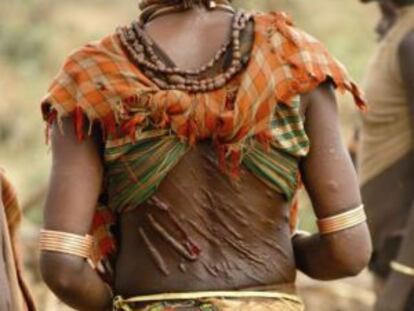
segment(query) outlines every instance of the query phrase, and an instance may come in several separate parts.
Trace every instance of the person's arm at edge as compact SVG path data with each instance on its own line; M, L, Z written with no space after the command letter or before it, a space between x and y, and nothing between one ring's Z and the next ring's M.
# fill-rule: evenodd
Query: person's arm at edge
M305 186L310 196L315 213L319 219L336 215L357 207L361 204L359 187L354 167L341 138L336 99L330 83L325 83L314 91L302 97L302 102L306 107L306 130L310 140L311 146L309 154L301 163L301 172ZM312 278L324 280L328 280L357 275L367 264L371 255L372 248L367 224L363 223L347 230L327 235L316 234L309 237L299 236L293 240L295 255L298 269Z
M383 294L379 299L375 310L389 310L390 307L393 310L403 311L410 295L414 290L414 277L406 276L398 272L392 271L386 283ZM410 107L413 131L414 133L414 30L402 40L399 49L399 61L403 82L407 92L407 99ZM407 219L405 234L396 259L397 262L408 266L414 269L414 198L413 196L411 212ZM393 305L389 306L387 299L393 300Z
M64 135L60 132L56 125L53 126L51 140L53 161L49 192L47 198L44 214L44 225L45 229L84 235L89 233L93 215L101 188L103 171L97 145L92 137L88 137L81 143L77 141L71 121L66 118L63 122ZM79 257L51 252L42 252L40 261L41 272L45 282L58 298L70 306L78 310L96 311L111 310L111 295L109 289L85 260Z

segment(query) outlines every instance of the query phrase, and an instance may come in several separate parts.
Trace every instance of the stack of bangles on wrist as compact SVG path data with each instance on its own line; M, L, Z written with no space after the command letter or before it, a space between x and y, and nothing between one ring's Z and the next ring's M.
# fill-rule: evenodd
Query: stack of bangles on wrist
M41 230L40 235L40 251L46 251L62 253L80 257L88 259L91 253L92 248L93 244L93 240L92 236L88 235L83 236L65 232L46 230Z
M317 224L319 229L319 235L326 235L349 229L365 222L366 222L367 218L363 207L365 206L361 205L353 209L343 213L329 217L317 220ZM292 239L301 236L305 237L312 235L309 232L301 230L296 230L292 235Z
M414 268L408 266L395 261L392 261L390 264L392 270L406 276L413 277L414 277Z

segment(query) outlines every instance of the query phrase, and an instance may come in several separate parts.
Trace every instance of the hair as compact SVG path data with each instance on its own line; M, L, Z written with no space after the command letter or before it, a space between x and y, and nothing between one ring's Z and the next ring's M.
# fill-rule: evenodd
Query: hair
M201 5L208 7L211 1L213 0L140 0L139 2L139 6L141 10L145 9L150 6L153 5L173 5L180 6L186 9ZM230 0L217 0L213 1L216 2L220 4L228 4L232 1Z
M392 0L392 2L396 5L400 7L414 4L414 0Z
M379 1L379 5L383 16L389 17L393 17L397 15L397 7L395 3L391 0L386 0L388 1Z

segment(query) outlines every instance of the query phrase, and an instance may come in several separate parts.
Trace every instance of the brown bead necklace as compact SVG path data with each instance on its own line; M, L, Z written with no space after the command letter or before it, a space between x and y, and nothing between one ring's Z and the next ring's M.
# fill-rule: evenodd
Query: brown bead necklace
M240 39L243 31L247 26L252 17L251 15L243 11L237 11L234 15L232 25L231 37L230 42L222 46L210 62L198 69L192 70L183 70L174 65L169 65L162 61L156 53L154 49L155 43L145 31L141 22L137 21L133 22L130 27L124 27L118 28L117 33L123 46L137 66L143 69L143 72L157 84L161 89L175 89L192 92L203 92L210 91L221 88L231 79L244 68L248 60L242 56ZM216 66L226 53L230 46L232 50L231 60L228 67L213 77L204 77L206 73Z

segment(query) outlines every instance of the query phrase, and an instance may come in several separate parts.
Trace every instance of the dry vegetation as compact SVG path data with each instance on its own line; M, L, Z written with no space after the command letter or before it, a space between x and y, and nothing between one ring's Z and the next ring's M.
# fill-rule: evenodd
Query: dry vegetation
M39 110L39 102L53 76L66 55L74 48L90 40L97 39L114 29L116 25L125 23L137 14L136 1L72 0L61 1L53 0L0 0L0 73L0 165L5 167L17 188L22 201L33 208L27 211L23 234L27 264L30 271L38 301L42 303L40 310L63 310L39 283L36 267L36 254L34 245L40 223L43 192L46 186L50 160L44 141L44 129ZM357 81L361 81L366 63L375 45L375 36L372 31L377 18L377 10L372 6L361 6L357 0L277 0L271 1L258 0L254 1L236 1L237 5L256 10L282 9L290 12L295 18L298 24L326 43L330 50L341 60L348 65L350 71ZM315 286L315 283L303 278L300 282L311 311L360 310L367 310L373 299L369 286L369 278L363 277L356 281L331 283ZM343 121L344 135L348 135L353 115L350 98L343 98L341 102L341 112ZM303 217L304 227L311 227L312 218L306 211ZM320 304L323 300L325 307Z

